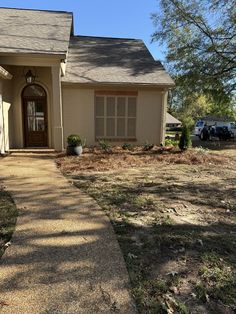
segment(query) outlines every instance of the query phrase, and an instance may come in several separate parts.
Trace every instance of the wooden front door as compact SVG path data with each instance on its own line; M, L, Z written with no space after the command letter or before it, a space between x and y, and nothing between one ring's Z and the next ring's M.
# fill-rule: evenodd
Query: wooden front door
M23 105L24 127L24 131L25 147L47 147L48 145L47 119L47 103L46 94L43 89L43 93L39 93L36 95L29 95L29 91L24 90L23 99ZM39 85L38 88L42 89ZM34 85L35 87L38 85ZM32 87L31 90L32 93Z

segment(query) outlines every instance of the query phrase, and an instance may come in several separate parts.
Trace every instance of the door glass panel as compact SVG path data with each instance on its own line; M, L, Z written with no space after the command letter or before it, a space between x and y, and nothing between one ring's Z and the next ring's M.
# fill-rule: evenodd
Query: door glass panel
M25 97L46 97L46 94L44 90L41 86L37 85L31 85L27 86L24 90L23 95Z
M28 130L32 132L37 131L44 131L45 129L44 110L43 104L42 103L38 103L35 101L28 101L27 103L27 107L28 125Z
M37 103L36 106L36 116L44 116L44 114L43 105L39 103Z
M31 131L36 131L35 124L35 118L33 117L28 117L28 130Z
M28 116L36 114L35 113L35 102L33 101L28 101L27 104L27 112Z
M38 117L36 117L36 131L44 131L45 127L44 122L44 118Z

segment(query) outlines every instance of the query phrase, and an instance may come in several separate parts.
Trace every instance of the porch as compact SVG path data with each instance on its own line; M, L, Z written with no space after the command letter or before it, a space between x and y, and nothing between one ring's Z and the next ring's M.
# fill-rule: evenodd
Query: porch
M7 56L0 59L2 74L0 77L0 145L1 153L7 152L13 149L52 149L58 151L62 151L64 146L63 139L63 126L62 111L61 88L61 72L62 72L60 60L56 59L34 57L30 58L16 56L12 57ZM32 80L26 80L28 72L33 76Z

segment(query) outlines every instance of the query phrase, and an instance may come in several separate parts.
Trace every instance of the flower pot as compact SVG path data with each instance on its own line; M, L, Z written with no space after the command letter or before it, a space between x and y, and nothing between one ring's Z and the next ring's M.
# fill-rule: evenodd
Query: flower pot
M82 146L76 146L75 148L74 146L74 151L76 155L80 156L82 154L83 150Z
M75 155L80 156L82 153L83 149L81 145L79 146L67 146L67 155Z

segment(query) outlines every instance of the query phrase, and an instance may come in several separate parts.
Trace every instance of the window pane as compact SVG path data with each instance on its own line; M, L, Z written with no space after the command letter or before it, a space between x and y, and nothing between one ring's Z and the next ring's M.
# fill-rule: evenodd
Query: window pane
M104 116L104 97L96 97L96 101L95 114L97 116Z
M115 116L115 97L107 97L107 116Z
M105 134L109 137L110 136L115 136L115 118L107 118L107 134Z
M124 97L118 97L117 100L117 116L125 116L125 110L126 98Z
M128 100L128 117L136 117L136 98L132 97L129 97Z
M104 118L96 118L96 125L95 132L96 136L104 136Z
M124 137L125 135L125 118L118 118L117 121L117 136Z
M44 90L41 86L37 85L30 85L28 86L24 89L23 96L27 97L31 96L36 97L46 97L46 94Z
M128 118L128 126L127 135L130 137L135 137L136 135L136 119L134 118Z

